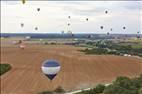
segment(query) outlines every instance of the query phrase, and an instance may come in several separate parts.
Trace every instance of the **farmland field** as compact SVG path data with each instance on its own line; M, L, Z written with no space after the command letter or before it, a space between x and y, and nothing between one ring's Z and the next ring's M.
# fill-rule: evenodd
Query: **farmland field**
M78 50L83 49L85 48L63 45L45 45L41 44L37 45L33 44L27 44L25 49L23 50L19 49L16 45L11 44L10 45L11 41L7 39L7 40L3 39L5 40L2 40L1 51L1 63L7 63L11 65L12 69L8 72L1 76L1 93L4 94L36 94L39 92L48 90L52 90L60 86L65 90L68 91L90 87L91 87L99 83L109 83L119 76L127 76L132 77L137 76L142 73L142 59L133 57L116 56L110 55L86 55L78 51ZM59 61L61 66L61 70L52 82L41 72L41 66L42 62L47 59L55 59Z

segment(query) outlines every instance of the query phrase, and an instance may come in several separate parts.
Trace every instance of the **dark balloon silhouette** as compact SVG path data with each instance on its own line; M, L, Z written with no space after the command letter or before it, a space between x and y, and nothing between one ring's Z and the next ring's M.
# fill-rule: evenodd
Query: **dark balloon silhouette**
M72 17L68 16L69 19Z
M138 30L137 34L141 33L139 32Z
M99 27L102 29L105 27L101 26Z
M107 35L110 35L109 31L108 33L107 31Z
M35 30L38 30L38 27L35 27Z
M105 11L106 15L108 12L109 11Z
M88 21L88 18L86 18L86 21Z
M21 23L21 27L24 27L24 23Z
M37 11L40 11L40 8L37 8Z
M72 37L74 37L74 34L71 34Z
M70 23L68 23L68 26L70 26Z
M126 27L123 27L123 29L126 29Z
M27 0L22 0L22 3L25 4L25 1Z

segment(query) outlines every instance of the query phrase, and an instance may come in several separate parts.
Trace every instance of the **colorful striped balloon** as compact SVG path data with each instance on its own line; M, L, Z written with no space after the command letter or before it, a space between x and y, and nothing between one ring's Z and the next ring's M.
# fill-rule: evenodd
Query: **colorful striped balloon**
M41 68L43 73L51 80L55 79L54 78L60 70L60 66L58 62L55 60L47 60L45 61L44 61Z

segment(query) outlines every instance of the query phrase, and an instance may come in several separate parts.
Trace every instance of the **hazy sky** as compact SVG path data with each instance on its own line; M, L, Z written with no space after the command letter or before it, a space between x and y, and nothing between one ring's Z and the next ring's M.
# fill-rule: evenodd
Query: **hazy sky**
M1 32L4 33L60 33L64 30L66 33L69 29L70 30L74 33L104 33L108 32L113 33L137 33L138 31L142 31L142 1L28 1L24 4L23 5L21 1L2 1L1 4ZM72 24L69 28L67 25L69 21ZM22 28L21 29L20 23L24 23L24 27ZM100 26L104 26L103 30L100 29ZM38 13L37 8L41 8L39 12ZM70 21L68 18L68 16L72 16L71 17ZM125 28L127 29L123 30L123 26L127 27ZM38 30L33 29L38 26ZM105 12L107 9L108 13L106 15ZM90 20L86 21L86 19L87 18ZM111 28L114 30L110 31L110 29Z

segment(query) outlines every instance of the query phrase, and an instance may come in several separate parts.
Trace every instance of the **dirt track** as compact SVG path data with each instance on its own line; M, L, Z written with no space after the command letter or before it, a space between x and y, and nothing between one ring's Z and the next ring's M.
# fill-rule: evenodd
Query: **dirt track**
M1 94L36 94L41 91L48 90L52 90L58 87L58 86L62 86L65 90L71 90L89 87L101 82L102 83L108 83L113 80L118 76L122 76L123 75L132 77L135 76L139 75L142 71L142 61L139 59L130 57L110 56L84 55L76 50L80 48L69 46L50 46L34 45L30 45L24 50L22 50L14 46L12 47L2 47L1 50L1 63L10 63L12 66L12 70L5 74L1 76ZM50 82L47 77L43 75L40 68L42 63L45 59L55 59L59 61L61 65L61 70L54 80Z

